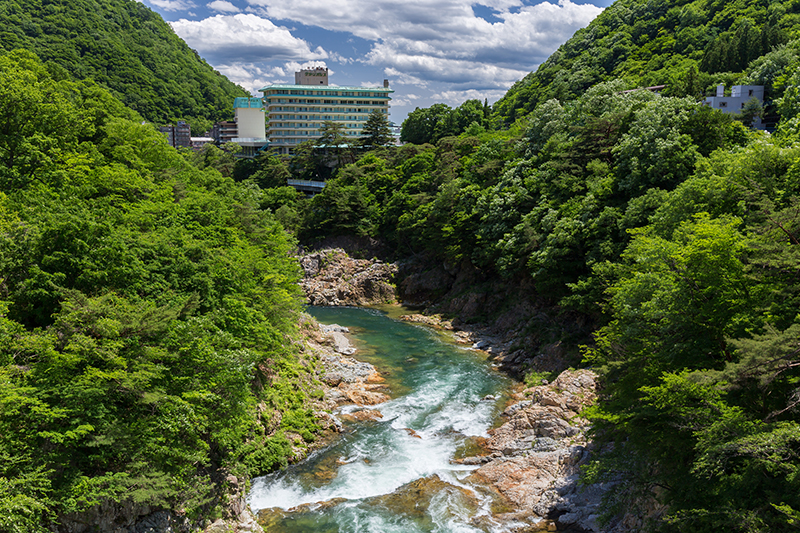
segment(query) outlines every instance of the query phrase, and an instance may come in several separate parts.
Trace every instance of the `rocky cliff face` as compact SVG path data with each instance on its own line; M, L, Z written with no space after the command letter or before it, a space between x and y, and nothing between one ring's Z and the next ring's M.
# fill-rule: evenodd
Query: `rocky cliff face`
M357 305L367 305L381 303L388 303L396 301L395 289L393 282L397 269L396 265L375 259L354 259L346 254L343 249L329 249L314 252L298 258L304 274L301 284L309 304L328 306Z
M513 376L520 377L528 370L552 372L560 371L577 364L579 357L575 344L590 342L591 324L581 314L565 312L538 294L533 282L528 279L509 280L487 277L466 260L459 264L444 264L423 257L399 263L397 277L398 297L404 304L424 308L423 314L431 318L437 326L441 316L456 317L445 321L440 325L462 331L476 342L486 339L490 355L504 371ZM573 343L565 343L562 339L573 339Z
M579 468L588 458L591 446L586 437L587 421L580 417L580 412L595 400L595 374L588 370L564 371L555 381L526 389L514 395L515 401L501 414L506 421L500 427L490 431L491 437L484 443L488 454L464 459L462 463L482 465L469 478L495 495L496 503L503 510L493 517L501 523L526 523L535 529L546 529L562 531L601 531L597 521L600 499L607 486L578 487Z

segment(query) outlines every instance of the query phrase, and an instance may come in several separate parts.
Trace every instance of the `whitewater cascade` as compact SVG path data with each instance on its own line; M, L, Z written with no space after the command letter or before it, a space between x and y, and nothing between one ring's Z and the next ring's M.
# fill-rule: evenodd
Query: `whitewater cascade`
M284 471L254 480L248 500L253 510L279 508L286 511L300 506L300 512L286 513L269 531L362 532L474 532L492 529L488 511L489 500L461 482L475 467L453 463L453 459L473 445L475 437L485 437L497 416L501 402L496 400L508 386L508 380L493 369L480 354L455 346L431 330L393 320L379 311L355 308L311 308L311 313L322 323L336 323L350 328L358 340L358 357L389 371L388 380L395 399L370 408L379 410L383 418L354 424L337 442ZM393 495L400 487L423 480L427 483L437 475L438 490L414 500L414 494ZM349 406L343 412L364 408Z

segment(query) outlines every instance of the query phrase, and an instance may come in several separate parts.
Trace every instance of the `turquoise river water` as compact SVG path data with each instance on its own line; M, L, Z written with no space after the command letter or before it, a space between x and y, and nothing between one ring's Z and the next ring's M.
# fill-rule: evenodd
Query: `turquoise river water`
M269 528L270 532L366 533L417 532L475 532L488 530L477 517L488 514L488 502L478 497L478 505L466 503L451 491L442 491L432 497L397 501L382 499L404 485L436 474L442 481L471 490L463 481L475 467L453 464L451 460L467 452L477 437L486 436L497 416L510 381L499 373L477 352L456 346L443 335L425 328L401 322L391 317L396 311L356 308L310 308L309 312L322 324L336 323L349 328L358 350L355 357L373 364L386 375L394 399L374 407L384 415L380 420L353 424L336 442L284 471L255 480L248 499L253 510L273 508L288 509L308 504L301 513L290 513ZM498 401L482 400L488 395L496 396ZM326 506L317 502L334 502Z

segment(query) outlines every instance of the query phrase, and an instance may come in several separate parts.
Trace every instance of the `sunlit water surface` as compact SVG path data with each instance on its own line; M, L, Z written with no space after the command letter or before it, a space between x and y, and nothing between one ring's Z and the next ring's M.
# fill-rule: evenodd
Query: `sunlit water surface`
M322 324L336 323L348 327L356 340L357 358L372 363L386 375L394 400L374 407L384 415L380 420L349 426L348 431L331 446L314 454L304 461L281 472L255 480L248 500L253 510L276 508L289 509L300 505L342 499L332 506L311 506L312 512L292 513L269 528L270 532L462 532L485 531L475 526L475 516L487 513L486 502L476 509L446 491L406 508L382 504L368 498L389 494L407 483L436 474L443 480L459 486L473 467L451 464L451 460L470 446L471 437L486 436L503 401L481 400L490 394L500 398L509 384L479 353L454 345L445 337L428 329L394 320L382 311L359 308L312 308L308 310ZM343 412L356 408L344 407Z

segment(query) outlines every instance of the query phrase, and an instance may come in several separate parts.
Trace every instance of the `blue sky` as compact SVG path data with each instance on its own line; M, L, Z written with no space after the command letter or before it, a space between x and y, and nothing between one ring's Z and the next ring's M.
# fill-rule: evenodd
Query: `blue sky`
M377 86L387 79L394 91L390 118L399 125L411 110L442 102L454 107L470 98L487 99L492 103L501 97L512 84L537 67L578 29L585 26L613 1L605 0L417 0L139 0L162 16L182 38L217 70L255 94L260 87L274 83L294 83L294 71L307 66L325 66L329 68L331 85Z

